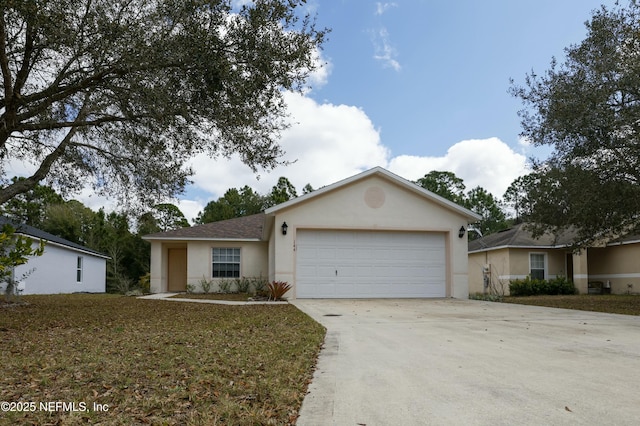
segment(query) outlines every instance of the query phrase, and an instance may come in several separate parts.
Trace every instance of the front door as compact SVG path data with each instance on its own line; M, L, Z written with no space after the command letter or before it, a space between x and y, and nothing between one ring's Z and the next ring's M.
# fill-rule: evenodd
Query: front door
M187 252L186 248L172 248L168 250L168 291L173 292L181 292L186 291L187 271Z

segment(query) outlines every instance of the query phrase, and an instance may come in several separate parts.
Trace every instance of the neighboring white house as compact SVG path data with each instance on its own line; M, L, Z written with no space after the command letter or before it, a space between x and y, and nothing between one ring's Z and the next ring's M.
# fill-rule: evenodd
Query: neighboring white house
M95 293L104 293L106 289L106 262L109 256L27 225L14 225L17 234L32 237L34 246L38 246L40 238L45 241L44 255L31 257L27 264L18 266L14 269L14 276L16 280L20 280L18 287L19 294L48 294L86 292ZM4 292L6 283L0 283L0 291ZM9 222L4 218L0 218L0 225ZM26 279L19 279L27 273Z
M199 280L259 276L292 284L289 298L351 298L468 297L466 226L479 220L480 216L384 169L377 167L268 209L260 214L143 236L151 243L151 292L184 291L187 284L197 285Z

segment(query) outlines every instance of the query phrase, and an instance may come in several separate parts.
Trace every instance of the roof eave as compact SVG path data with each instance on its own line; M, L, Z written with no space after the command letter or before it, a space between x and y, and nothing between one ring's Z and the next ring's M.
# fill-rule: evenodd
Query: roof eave
M222 241L245 242L263 242L264 240L260 238L220 238L198 237L155 237L143 236L142 239L148 241L177 241L181 242L196 241Z
M534 245L504 245L491 247L487 247L475 250L469 251L468 250L468 254L478 253L490 251L494 250L509 249L527 249L531 250L540 249L566 249L571 246L567 244L563 244L561 245L542 245L538 246Z
M48 239L36 236L21 232L16 232L16 234L36 240L41 240L45 242L45 248L47 244L67 249L73 251L86 254L97 257L107 259L111 259L111 257L101 253L91 250L87 249L83 249L65 244L49 240Z
M381 175L413 192L417 193L437 203L444 207L455 211L463 216L470 222L474 222L482 219L482 216L446 199L411 182L381 167L375 167L312 192L285 202L277 205L265 210L265 215L274 216L278 211L286 209L300 203L358 181L373 175Z

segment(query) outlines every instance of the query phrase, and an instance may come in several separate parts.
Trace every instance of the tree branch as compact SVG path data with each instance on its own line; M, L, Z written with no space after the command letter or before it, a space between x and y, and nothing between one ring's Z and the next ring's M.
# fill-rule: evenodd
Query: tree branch
M71 144L76 147L80 147L88 149L96 152L102 155L102 156L111 158L117 160L129 162L129 158L122 156L117 155L111 152L93 145L77 142Z
M6 40L7 36L6 31L4 20L4 15L0 19L0 69L3 75L4 94L5 100L5 105L12 97L12 82L8 59L6 49Z
M20 98L20 93L26 82L31 66L31 59L34 49L34 34L35 30L31 19L27 19L26 25L25 48L22 64L18 72L17 72L15 84L13 90L13 94L15 98Z
M18 180L0 190L0 205L4 203L17 195L28 191L33 188L48 175L53 165L64 153L68 145L70 145L73 138L78 131L78 127L71 127L67 134L53 151L45 157L36 171L32 176L21 180ZM84 103L77 116L75 121L82 121L88 112L88 106L89 94L86 94Z
M80 121L78 120L62 122L58 121L43 122L37 123L27 123L16 126L15 131L19 132L30 131L49 130L67 128L75 128L100 125L105 123L129 121L136 119L142 118L145 116L140 116L132 117L106 116L92 120L84 120Z
M77 131L77 128L71 128L65 137L57 147L48 155L44 159L34 174L26 179L18 180L0 190L0 205L4 203L17 195L28 191L33 188L42 180L46 177L55 161L63 154L67 146Z

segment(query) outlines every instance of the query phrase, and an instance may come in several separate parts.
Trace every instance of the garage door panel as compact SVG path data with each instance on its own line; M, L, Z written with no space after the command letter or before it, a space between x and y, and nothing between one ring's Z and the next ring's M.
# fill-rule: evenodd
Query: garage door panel
M333 297L352 298L385 297L445 297L445 248L444 233L420 233L353 231L299 230L297 236L296 278L297 296L301 298L310 297L318 297L329 298Z

